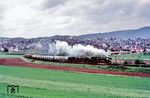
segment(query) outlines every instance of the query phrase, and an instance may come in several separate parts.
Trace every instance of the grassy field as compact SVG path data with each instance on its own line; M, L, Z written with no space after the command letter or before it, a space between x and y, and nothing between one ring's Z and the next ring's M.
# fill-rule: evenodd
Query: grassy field
M119 55L113 55L111 56L113 60L114 59L127 60L138 60L136 59L143 60L150 60L150 55L146 54L148 55L140 54L123 54Z
M150 98L150 78L130 77L125 76L105 75L92 74L78 73L66 71L58 71L42 69L37 69L21 67L1 66L0 67L0 98ZM15 94L13 94L7 93L7 85L13 85L11 84L20 86L19 87L19 93ZM0 53L0 58L22 58L22 56L21 55L1 54ZM74 66L83 67L83 65L81 64L71 64L65 65L67 64L62 64L59 66ZM44 63L49 64L49 62L45 62L37 61L34 63ZM84 65L85 67L89 66L92 68L90 65ZM23 59L26 60L28 59Z
M150 96L150 78L129 77L123 76L103 75L90 74L76 73L65 71L56 71L40 69L25 68L17 67L0 66L0 97L3 98L13 98L12 95L16 98L28 97L31 98L141 98L149 98ZM19 93L17 94L7 94L6 85L11 84L19 85L20 89Z
M13 54L9 53L1 53L0 51L0 58L22 58L24 56L22 55Z

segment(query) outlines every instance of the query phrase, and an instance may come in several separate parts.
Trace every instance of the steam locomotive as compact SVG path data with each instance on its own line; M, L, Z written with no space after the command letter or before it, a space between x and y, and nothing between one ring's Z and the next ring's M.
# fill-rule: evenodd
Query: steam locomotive
M35 60L49 61L54 62L65 63L69 63L84 64L93 64L91 65L105 64L110 65L111 63L111 58L107 57L76 57L62 56L49 56L41 55L29 54L25 54L24 57L27 58Z

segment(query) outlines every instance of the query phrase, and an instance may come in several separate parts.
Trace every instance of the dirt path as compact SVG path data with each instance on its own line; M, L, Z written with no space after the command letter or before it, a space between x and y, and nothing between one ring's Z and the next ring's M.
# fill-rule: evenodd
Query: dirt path
M8 59L4 58L0 58L0 65L13 66L29 67L36 68L48 69L53 70L63 70L77 72L91 73L98 74L107 74L120 75L131 76L146 77L150 77L150 74L143 73L129 72L114 71L102 70L91 69L85 68L78 68L67 66L63 66L47 65L35 64L27 62L24 61L24 60L17 58L6 58Z

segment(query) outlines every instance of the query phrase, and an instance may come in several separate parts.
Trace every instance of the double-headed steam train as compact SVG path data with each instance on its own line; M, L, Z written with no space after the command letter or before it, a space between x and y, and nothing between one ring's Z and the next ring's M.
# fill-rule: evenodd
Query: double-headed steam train
M62 56L49 56L41 55L29 54L25 54L24 57L27 58L35 60L49 61L54 62L65 63L69 63L84 64L94 64L92 65L101 64L111 64L111 58L107 57L76 57Z

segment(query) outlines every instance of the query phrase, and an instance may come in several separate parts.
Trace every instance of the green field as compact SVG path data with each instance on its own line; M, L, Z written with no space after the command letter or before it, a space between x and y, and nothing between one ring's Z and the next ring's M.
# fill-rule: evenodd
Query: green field
M38 98L137 98L141 97L146 98L150 97L150 78L129 77L123 76L103 75L90 74L76 73L65 71L56 71L40 69L25 68L17 67L0 66L0 96L7 98L11 98L13 97L8 97L12 95L17 98L21 97ZM6 85L11 84L19 85L20 89L19 93L17 94L7 94Z
M1 53L0 51L0 58L22 58L23 56L24 55L20 55L9 53Z
M150 55L146 54L147 55L141 54L123 54L119 55L114 55L110 56L112 57L112 59L116 60L114 59L127 60L138 60L136 59L143 60L150 60Z
M78 73L67 71L58 71L42 69L37 69L22 67L1 66L0 67L0 98L150 98L150 78L132 77L123 76L92 74ZM19 93L13 94L7 93L7 85L18 85L19 87ZM24 58L20 55L2 54L1 54L0 53L0 58ZM66 65L65 64L59 65L59 63L56 65L61 66L76 66L80 67L84 66L80 64L78 65L74 65L70 64ZM44 63L48 64L50 63L46 62L37 61L34 63ZM26 60L28 59L23 59Z

